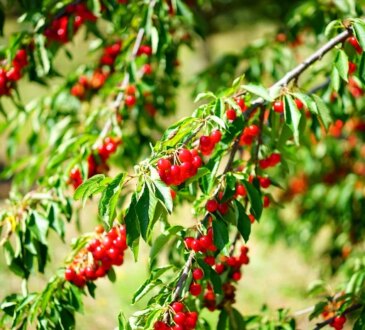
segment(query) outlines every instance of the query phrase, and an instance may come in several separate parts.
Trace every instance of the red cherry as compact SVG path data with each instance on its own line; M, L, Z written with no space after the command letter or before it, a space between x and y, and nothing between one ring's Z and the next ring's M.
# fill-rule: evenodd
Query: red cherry
M354 73L357 69L357 68L356 64L350 61L348 63L348 72L350 75Z
M276 164L280 163L281 159L281 155L278 153L274 153L270 155L269 160L271 164L271 166L275 166Z
M172 189L170 189L171 198L174 199L176 198L176 191Z
M171 306L175 313L183 312L185 308L184 304L181 302L173 302Z
M298 110L302 110L304 106L303 102L299 99L297 98L294 100L298 109Z
M278 113L283 113L284 111L284 103L282 101L278 100L279 101L275 101L273 105L273 110Z
M168 330L170 329L168 325L165 323L161 321L157 321L154 325L154 330Z
M184 240L184 242L186 246L187 249L191 250L192 248L192 244L195 239L192 237L186 237Z
M239 281L241 278L241 273L237 271L238 272L234 272L232 275L232 280L237 281Z
M215 270L218 274L222 274L225 270L225 268L224 264L216 264L215 266Z
M354 48L358 54L361 54L363 50L362 49L362 48L357 40L353 35L351 38L350 36L347 40Z
M253 125L255 124L249 126L244 130L244 134L250 136L254 137L258 136L260 132L260 128L256 125Z
M174 322L179 325L184 325L186 318L186 317L185 313L181 312L179 312L175 314L173 318Z
M243 98L235 98L235 100L237 104L241 109L242 112L244 112L248 109Z
M130 95L134 95L136 93L136 89L135 85L131 85L127 86L127 87L125 91L126 94Z
M263 188L268 188L270 186L271 182L269 178L267 177L260 177L259 180L260 186Z
M237 115L235 110L233 109L228 109L226 112L226 116L228 120L233 121L237 118Z
M66 268L65 273L65 280L68 281L73 281L75 279L76 275L76 273L74 269L72 268Z
M181 169L181 174L184 179L186 179L192 176L193 174L193 168L192 163L188 162L183 162L180 167Z
M251 223L254 223L255 219L255 217L251 214L248 216Z
M236 187L236 194L240 196L246 196L247 193L245 188L244 185L240 184L237 184Z
M201 247L200 243L198 239L194 239L191 243L191 249L196 252L200 252L202 247Z
M196 268L195 270L194 268L192 275L194 280L200 280L204 277L204 273L202 269L198 268Z
M198 283L192 283L190 286L189 291L191 294L191 295L195 296L199 296L201 294L202 288L200 284Z
M142 69L142 70L145 75L149 75L152 74L152 66L149 64L144 64L143 68Z
M208 212L213 213L218 209L218 202L215 200L208 200L205 207Z
M214 144L211 137L209 136L203 136L205 135L201 136L199 141L200 143L200 149L203 150L212 150L210 149L214 148Z
M133 107L136 103L136 97L133 95L126 95L125 98L125 104L129 107Z
M163 158L162 158L158 160L157 165L158 169L162 170L163 171L168 171L170 170L172 166L170 160Z
M192 165L196 168L200 168L202 165L202 160L200 156L194 156L193 158Z
M229 207L227 203L221 203L223 204L219 204L218 207L218 211L223 215L227 213L229 209Z
M205 263L206 263L211 266L214 266L215 262L215 258L212 256L206 256L204 259Z
M14 82L20 80L21 76L21 74L20 70L15 67L12 67L6 74L6 76L8 80Z
M188 149L181 149L179 152L178 156L180 161L183 162L190 162L190 164L193 160L193 157L191 153Z
M270 203L271 202L269 197L266 195L263 197L263 207L265 208L269 207Z
M216 144L216 143L220 142L222 135L222 134L219 130L215 130L213 131L212 132L210 136L212 141L212 142Z

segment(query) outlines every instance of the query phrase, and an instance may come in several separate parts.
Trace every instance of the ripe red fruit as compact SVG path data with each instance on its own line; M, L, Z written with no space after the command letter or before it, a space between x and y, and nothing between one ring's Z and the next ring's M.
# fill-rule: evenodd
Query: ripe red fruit
M12 67L6 74L6 78L10 81L14 82L20 80L21 76L21 74L20 70L15 67Z
M279 101L275 101L273 105L273 110L278 113L283 113L284 111L284 103L282 101L278 100Z
M181 302L173 302L171 306L175 313L183 312L185 307L183 303Z
M213 213L218 209L218 202L215 200L208 200L205 207L208 212Z
M201 294L202 288L200 284L198 283L192 283L190 286L189 290L191 294L191 295L195 296L199 296Z
M161 321L157 321L154 325L154 330L168 330L170 329L168 325L165 323Z
M76 273L74 269L72 268L67 268L65 271L65 280L68 281L73 281L75 279L76 275Z
M201 247L200 243L198 239L194 239L191 243L191 249L196 252L200 252L202 247Z
M255 217L251 214L248 216L251 223L251 224L255 222Z
M260 128L256 125L252 124L254 125L251 125L246 128L245 127L244 134L249 136L254 137L258 136L260 132Z
M205 135L201 136L199 141L200 143L200 148L202 151L209 150L213 149L214 148L214 144L211 137L209 136L203 136Z
M183 162L180 167L181 169L181 175L184 180L191 177L193 174L193 169L194 169L191 162Z
M134 85L131 85L127 86L127 87L125 91L126 94L130 95L134 95L136 92L136 87Z
M235 271L232 275L232 280L237 281L239 281L241 278L241 274L238 270L236 273Z
M202 165L202 160L200 156L194 156L193 158L192 165L196 168L200 168Z
M210 136L212 141L212 142L216 144L216 143L220 142L222 135L222 134L219 130L215 130L213 131L212 132Z
M137 53L137 55L143 55L143 54L147 56L151 56L152 54L152 48L150 46L146 45L141 45Z
M227 213L229 209L228 203L222 203L218 205L218 211L223 215Z
M268 188L270 186L271 182L269 178L267 177L260 177L259 180L260 186L263 188Z
M235 110L233 109L228 109L226 112L226 116L228 120L233 121L237 118L237 115Z
M270 203L270 199L266 194L263 198L263 207L265 208L269 207Z
M222 274L225 270L225 268L224 264L223 264L219 263L221 264L216 264L215 266L215 270L218 274Z
M175 314L173 318L174 322L179 325L184 325L186 318L186 317L185 313L181 312L179 312Z
M203 278L204 277L204 273L202 269L198 268L196 268L195 270L194 268L192 275L194 280L199 280Z
M146 75L150 75L152 72L152 66L149 64L145 64L142 69L143 73Z
M237 184L236 187L236 194L240 196L246 196L247 193L245 188L244 185L240 184Z
M348 63L348 72L350 75L354 73L357 69L357 68L356 64L350 61Z
M214 266L215 262L215 258L212 256L206 256L204 259L205 263L206 263L211 266Z
M198 316L197 312L187 312L186 315L186 320L185 324L184 324L187 329L194 329L196 326Z
M245 112L247 109L247 107L243 98L235 98L235 100L237 104L241 109L242 112Z
M192 237L186 237L184 240L184 242L186 246L186 248L190 250L191 248L192 250L192 244L195 239Z
M133 107L136 103L136 97L133 95L126 95L125 98L125 104L129 107Z
M176 198L176 192L172 189L170 189L171 198L174 199Z
M298 110L302 110L304 106L303 102L299 99L297 98L294 100L298 109Z
M158 169L163 170L161 171L166 171L170 170L172 166L170 161L168 159L162 158L160 160L159 158L157 165Z
M182 162L189 162L191 163L193 161L193 157L191 153L188 149L181 149L178 154L179 160Z
M359 54L361 54L363 50L362 49L362 48L355 37L353 35L352 37L350 37L346 40L354 47L355 51Z

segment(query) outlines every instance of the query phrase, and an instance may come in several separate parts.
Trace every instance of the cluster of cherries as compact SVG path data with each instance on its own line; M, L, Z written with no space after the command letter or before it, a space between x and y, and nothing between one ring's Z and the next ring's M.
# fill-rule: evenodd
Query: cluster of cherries
M346 318L343 314L342 316L336 316L333 320L329 325L335 329L336 330L342 330L346 322Z
M204 135L200 137L199 142L199 149L204 156L209 156L212 152L215 147L216 144L220 142L222 135L221 131L217 130L213 130L210 135Z
M96 153L90 154L87 159L88 163L88 178L98 174L107 172L109 168L107 164L107 161L112 154L116 151L118 146L121 144L121 140L118 138L110 137L106 137L101 145L97 147ZM82 175L80 169L76 165L71 171L69 177L69 183L76 189L82 184L83 180Z
M154 330L192 330L196 328L198 317L198 313L194 311L186 311L186 307L183 302L179 301L173 302L170 306L174 315L172 319L174 324L169 326L166 322L161 321L157 321L154 325Z
M72 87L70 93L81 100L86 98L85 97L98 90L104 85L106 80L111 72L114 71L114 64L117 57L120 52L122 47L122 42L118 41L104 48L102 56L101 56L98 68L93 72L91 78L87 75L81 75L76 83Z
M278 153L272 153L271 155L266 158L259 160L259 165L261 169L267 169L267 168L276 166L277 164L281 162L281 155Z
M109 232L105 232L103 226L97 226L95 230L96 237L83 249L75 256L71 264L65 269L65 279L70 282L79 287L83 287L87 281L93 281L100 277L104 277L113 265L118 266L122 265L124 260L124 252L127 248L126 239L126 231L124 225L116 225Z
M4 67L0 68L0 96L5 95L10 95L11 91L15 86L15 84L22 76L22 71L28 64L28 58L27 53L25 49L19 49L16 53L12 61L12 65L8 68Z
M251 145L254 139L258 137L260 133L260 129L257 125L253 124L244 128L244 129L240 137L239 145L242 146L246 145L247 146Z
M208 308L208 310L213 311L217 309L221 309L226 303L233 304L235 301L235 293L236 289L232 282L237 282L242 278L241 268L249 263L249 259L248 254L249 248L246 246L242 246L240 250L240 254L237 256L224 256L221 258L221 262L214 265L214 268L218 275L229 274L226 278L226 282L222 284L222 288L224 295L223 299L218 306L216 302L216 297L212 287L209 283L207 286L207 288L204 294L204 306Z
M95 22L97 18L87 7L83 2L78 4L71 4L66 7L63 15L52 20L50 26L45 29L44 34L48 40L56 42L63 44L67 43L70 39L69 32L70 20L73 15L73 20L72 25L73 29L72 33L76 33L83 24L88 21Z
M242 112L244 112L249 109L248 108L243 98L238 97L234 99L237 105L238 105ZM228 120L232 122L235 120L236 120L237 116L236 110L232 108L229 108L226 112L226 116Z
M162 158L158 160L157 165L158 172L161 179L167 185L180 185L188 179L196 174L198 169L202 166L202 160L198 153L197 149L189 150L184 148L179 150L177 158L180 164L172 164L171 160L167 158Z

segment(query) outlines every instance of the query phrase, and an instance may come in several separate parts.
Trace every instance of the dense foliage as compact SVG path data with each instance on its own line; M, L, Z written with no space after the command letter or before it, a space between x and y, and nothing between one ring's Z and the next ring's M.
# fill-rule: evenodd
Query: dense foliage
M320 252L326 257L323 280L313 285L311 292L319 301L308 313L310 319L316 319L315 330L327 326L342 330L346 322L358 330L365 328L365 265L363 244L365 204L365 120L363 90L365 82L365 22L362 18L365 8L360 1L285 1L280 4L264 1L249 5L238 1L202 1L50 0L20 1L3 6L2 17L12 10L19 16L19 30L10 36L1 51L0 86L0 131L6 145L6 166L0 177L11 180L12 187L7 206L2 207L0 214L1 245L7 265L14 275L24 279L20 291L2 298L0 324L4 329L71 329L75 327L75 313L82 311L84 295L95 296L98 279L106 276L112 281L117 280L114 268L123 265L126 250L130 249L137 263L141 239L150 246L148 267L149 276L133 296L132 303L150 296L146 308L127 318L122 312L118 318L119 330L136 329L297 329L295 315L288 310L277 310L277 318L267 318L264 312L245 316L235 304L236 285L249 261L249 237L257 225L262 226L266 241L284 240L293 248L300 248L309 256ZM271 9L271 18L282 20L277 31L235 53L217 59L193 80L196 109L167 128L164 118L173 114L181 80L179 73L179 55L182 46L194 47L195 42L218 29L217 21L224 9L267 13ZM92 200L98 200L95 232L81 234L74 240L67 258L42 291L28 289L28 281L51 267L50 250L55 248L49 237L52 231L64 242L66 222L79 223L78 212ZM58 55L63 52L72 62L77 40L83 32L93 59L66 75L56 64ZM19 81L27 78L32 83L46 86L48 95L24 103ZM176 207L187 203L192 210L192 219L183 226L173 221ZM342 274L343 285L330 292L326 283L333 274ZM203 309L219 313L217 324L211 324L200 315ZM325 237L320 251L313 246L317 237Z

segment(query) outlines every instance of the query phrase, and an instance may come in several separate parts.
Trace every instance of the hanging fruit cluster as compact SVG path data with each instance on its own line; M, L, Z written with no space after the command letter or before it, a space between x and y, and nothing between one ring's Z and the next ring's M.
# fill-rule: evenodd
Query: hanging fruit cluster
M89 178L95 175L107 172L109 169L107 162L110 156L115 153L118 147L121 143L121 140L119 138L111 137L106 137L101 145L100 145L89 155L87 159L88 165L88 178ZM80 168L76 165L71 171L69 175L69 183L76 189L82 184L83 180L82 174Z
M65 7L64 14L56 18L52 18L50 25L45 29L44 34L47 38L50 41L59 43L64 44L71 40L73 36L85 22L95 22L97 18L87 7L83 2L78 4L71 4Z
M10 95L12 89L16 88L16 82L21 79L23 70L28 64L28 57L27 53L25 49L19 49L16 53L11 63L11 65L3 64L0 70L0 96L5 95Z
M84 249L80 250L71 263L65 270L65 279L70 282L79 287L83 287L87 281L92 281L105 276L112 266L119 266L123 264L124 258L124 252L127 248L126 239L126 231L124 225L113 226L109 232L104 232L103 227L97 226L95 230L95 236Z

